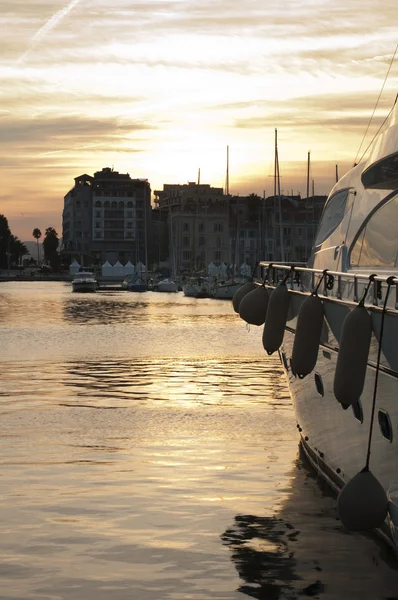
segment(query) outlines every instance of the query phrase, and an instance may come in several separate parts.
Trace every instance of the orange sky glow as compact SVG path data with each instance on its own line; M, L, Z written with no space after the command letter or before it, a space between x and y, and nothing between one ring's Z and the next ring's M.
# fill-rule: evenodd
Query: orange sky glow
M285 193L306 193L306 153L311 150L311 173L316 193L327 194L334 184L336 162L341 176L354 162L360 147L363 153L397 97L398 64L395 60L365 141L363 137L396 47L396 1L385 0L382 9L372 0L286 0L282 3L253 0L238 1L199 0L69 0L1 0L0 128L1 148L0 212L8 218L12 232L26 242L32 239L32 228L54 226L61 236L63 197L73 185L75 176L109 167L149 181L153 190L162 188L163 184L196 181L200 167L201 182L224 188L227 144L229 148L230 193L273 193L274 128L278 128L281 187Z

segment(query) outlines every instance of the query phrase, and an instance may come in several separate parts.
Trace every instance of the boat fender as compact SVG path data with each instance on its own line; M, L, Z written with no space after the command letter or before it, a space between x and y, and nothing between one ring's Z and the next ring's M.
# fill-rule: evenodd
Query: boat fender
M309 374L315 367L317 360L320 341L324 319L324 307L322 301L316 294L312 294L305 299L299 310L293 347L292 356L292 368L300 379Z
M338 496L337 505L338 513L342 523L347 530L352 531L362 531L371 530L382 526L387 516L388 508L388 500L387 495L383 487L375 476L366 467L351 479L343 488Z
M239 307L239 314L242 319L248 323L254 325L259 326L264 324L268 307L269 295L268 291L262 284L244 296L241 301Z
M364 387L372 330L372 321L370 315L364 306L358 305L346 317L343 323L335 374L334 379L334 395L339 402L344 405L353 405L359 400Z
M239 307L240 303L244 296L255 289L256 287L255 283L253 281L249 281L244 284L236 290L232 300L234 311L239 314Z
M264 348L269 355L278 350L282 343L288 314L290 299L290 295L284 282L272 291L269 298L267 313L264 326L262 340Z

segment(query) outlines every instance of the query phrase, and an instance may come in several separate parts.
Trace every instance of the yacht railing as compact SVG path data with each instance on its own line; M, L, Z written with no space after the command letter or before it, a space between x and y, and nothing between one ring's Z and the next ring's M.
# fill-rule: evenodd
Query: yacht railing
M300 263L281 263L260 261L257 266L255 273L256 279L262 281L266 278L268 285L275 286L283 280L290 286L291 291L312 292L319 286L318 293L325 297L333 297L342 301L346 284L352 284L352 301L358 303L362 294L368 284L372 295L372 302L374 306L380 306L383 302L383 293L388 285L395 287L395 309L398 309L398 276L393 276L364 273L342 272L325 269L316 269L307 267Z

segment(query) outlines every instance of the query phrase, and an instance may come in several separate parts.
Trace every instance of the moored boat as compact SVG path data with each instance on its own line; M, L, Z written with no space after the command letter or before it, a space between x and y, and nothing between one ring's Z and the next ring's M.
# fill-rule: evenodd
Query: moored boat
M243 281L238 282L236 281L228 281L224 282L217 282L210 286L209 291L210 297L217 299L232 299L236 291L243 285Z
M122 283L122 289L133 292L144 292L148 290L148 285L147 281L142 278L140 274L136 273L137 274L131 274L126 276Z
M156 291L161 292L175 292L179 291L179 287L177 283L173 280L168 278L159 281L154 288Z
M98 283L95 277L92 272L88 271L80 271L75 274L72 283L72 291L75 292L89 293L96 292L98 288Z
M183 292L185 296L189 297L198 298L206 298L210 297L209 288L209 280L202 278L193 278L186 280L182 287Z

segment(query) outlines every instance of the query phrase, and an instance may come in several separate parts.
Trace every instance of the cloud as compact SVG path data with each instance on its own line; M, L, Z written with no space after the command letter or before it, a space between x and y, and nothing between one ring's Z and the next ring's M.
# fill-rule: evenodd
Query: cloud
M32 50L40 43L44 40L47 35L67 16L69 12L79 4L80 0L71 0L67 6L53 14L43 26L37 31L33 37L29 47L20 57L17 62L20 63L24 62L24 61Z

